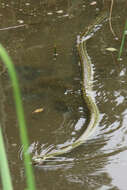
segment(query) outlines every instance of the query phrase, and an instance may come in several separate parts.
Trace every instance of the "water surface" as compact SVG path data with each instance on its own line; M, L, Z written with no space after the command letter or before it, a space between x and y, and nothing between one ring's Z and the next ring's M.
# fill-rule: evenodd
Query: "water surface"
M87 126L89 115L86 105L82 98L81 87L81 76L79 63L79 59L76 47L76 41L77 37L88 25L94 21L96 16L100 14L101 10L109 6L104 4L98 0L96 5L91 6L88 0L71 1L67 0L41 1L35 1L1 1L0 6L0 42L5 46L12 58L16 67L19 78L26 117L30 141L30 150L34 155L44 153L48 147L53 148L56 146L60 147L70 143L77 139ZM112 25L117 35L118 39L114 38L109 28L108 19L103 25L88 42L87 47L94 69L94 83L93 85L96 101L100 111L100 116L101 120L95 132L85 144L72 151L71 153L64 155L54 162L50 162L45 165L34 168L38 189L51 190L55 189L68 190L73 189L98 190L126 190L127 183L125 178L127 169L127 165L126 161L127 155L127 128L126 130L127 116L126 99L127 91L126 65L127 63L126 52L123 52L122 59L119 63L117 60L117 52L110 52L105 49L111 46L119 50L121 36L126 16L125 1L115 2L112 18ZM22 148L19 137L18 128L12 92L12 87L6 69L1 66L0 89L1 87L1 123L4 133L9 163L12 175L13 183L15 189L24 189L25 185L25 181L24 168L22 158ZM45 111L36 114L32 112L40 107Z

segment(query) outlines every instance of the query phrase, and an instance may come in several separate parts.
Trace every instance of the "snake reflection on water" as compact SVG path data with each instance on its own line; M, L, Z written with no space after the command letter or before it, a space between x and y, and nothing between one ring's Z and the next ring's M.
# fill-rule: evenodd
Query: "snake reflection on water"
M82 77L82 94L83 98L87 105L88 109L90 113L90 120L86 130L84 132L75 142L73 142L70 144L52 152L47 153L44 155L36 155L32 157L33 164L38 165L39 163L39 165L44 163L44 161L69 152L73 149L84 143L95 129L99 121L99 111L96 103L94 98L92 94L93 93L92 88L93 75L92 64L90 59L87 53L86 47L86 43L88 39L92 37L94 35L94 31L96 32L100 27L102 22L104 21L107 16L107 13L103 12L100 16L98 16L93 24L89 26L87 30L80 35L78 39L77 46L78 52L80 57Z

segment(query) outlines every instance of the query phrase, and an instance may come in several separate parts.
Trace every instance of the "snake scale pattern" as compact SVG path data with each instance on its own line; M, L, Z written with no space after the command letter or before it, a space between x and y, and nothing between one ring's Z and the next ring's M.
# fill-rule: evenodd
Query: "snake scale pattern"
M76 141L71 144L70 144L52 152L46 153L46 154L42 156L40 155L36 155L32 158L33 162L33 164L42 164L47 160L52 158L69 152L73 149L84 143L85 143L89 136L93 133L96 128L98 123L99 123L99 111L96 103L94 98L92 94L93 92L92 88L93 76L93 70L91 61L88 55L86 46L88 39L92 37L97 30L101 27L103 22L106 18L107 17L107 13L103 12L105 13L103 13L95 19L95 22L87 28L87 30L80 35L77 41L77 47L80 58L81 69L82 77L82 94L83 98L87 105L88 109L90 113L90 118L89 123L86 129L83 133Z

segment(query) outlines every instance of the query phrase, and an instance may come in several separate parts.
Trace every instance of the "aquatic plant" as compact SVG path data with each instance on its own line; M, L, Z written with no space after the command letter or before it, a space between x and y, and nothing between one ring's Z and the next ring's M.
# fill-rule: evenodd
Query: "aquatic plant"
M0 171L2 180L3 188L5 190L13 190L11 179L10 173L8 165L7 157L6 155L4 142L1 128L0 126Z
M118 56L118 60L120 60L123 50L124 47L125 37L127 34L127 20L126 20L124 29L122 37L121 44Z
M28 137L27 133L26 124L24 116L24 112L22 103L20 90L16 73L14 66L11 59L8 55L7 52L1 44L0 47L0 56L3 62L7 68L11 81L13 89L14 99L16 107L16 111L19 125L19 129L21 142L23 146L23 154L25 170L26 174L27 188L29 190L35 190L35 181L33 173L33 171L31 163L31 158L29 153L28 152L29 143L28 142ZM0 130L0 146L3 148L0 148L0 158L1 156L0 163L0 169L2 180L3 188L7 190L12 190L12 186L10 174L7 161L4 145L2 136L1 129Z

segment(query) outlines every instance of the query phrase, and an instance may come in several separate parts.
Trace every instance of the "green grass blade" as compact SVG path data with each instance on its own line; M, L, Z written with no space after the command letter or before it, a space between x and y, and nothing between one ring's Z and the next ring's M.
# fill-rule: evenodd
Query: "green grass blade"
M4 142L1 128L0 126L0 171L2 180L3 190L13 190L11 179L10 173L8 165L8 163L5 150Z
M125 25L125 26L123 34L120 48L118 56L118 59L119 61L122 54L123 49L125 40L125 36L127 35L127 19Z
M27 134L25 118L24 117L24 112L22 103L20 90L17 78L15 69L11 59L8 55L6 51L3 47L4 46L0 45L0 56L3 62L6 66L8 70L9 75L11 79L12 87L13 85L13 90L14 98L16 106L16 111L18 119L19 125L20 134L21 142L23 146L23 152L25 169L26 173L27 187L29 190L35 190L35 181L31 164L31 158L29 154L27 153L29 146Z

